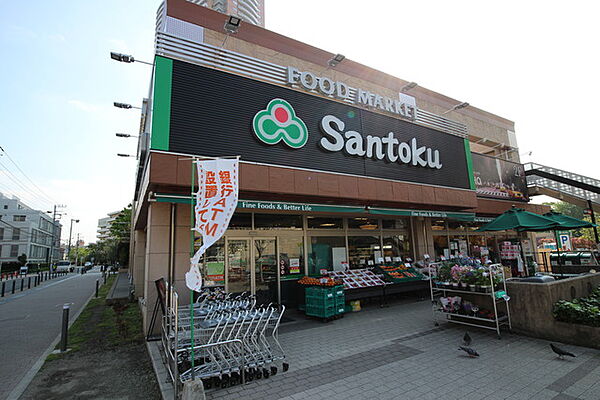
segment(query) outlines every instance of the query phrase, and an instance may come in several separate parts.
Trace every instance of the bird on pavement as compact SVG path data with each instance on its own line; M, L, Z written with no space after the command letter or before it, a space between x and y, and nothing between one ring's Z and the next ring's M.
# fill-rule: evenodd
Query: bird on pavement
M467 353L468 356L472 358L477 357L479 357L479 354L473 349L469 347L464 346L460 346L457 350L461 350Z
M569 352L564 350L557 346L552 343L550 343L550 348L551 346L552 351L558 355L560 359L564 359L564 356L576 357L575 355Z
M470 346L472 341L472 340L468 332L465 332L465 334L463 338L463 344L466 346Z

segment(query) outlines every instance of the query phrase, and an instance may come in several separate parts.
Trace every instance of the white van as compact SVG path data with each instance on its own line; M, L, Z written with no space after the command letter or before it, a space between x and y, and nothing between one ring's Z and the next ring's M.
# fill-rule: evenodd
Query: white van
M55 271L58 272L71 272L75 269L74 268L71 264L70 261L60 261L56 263Z

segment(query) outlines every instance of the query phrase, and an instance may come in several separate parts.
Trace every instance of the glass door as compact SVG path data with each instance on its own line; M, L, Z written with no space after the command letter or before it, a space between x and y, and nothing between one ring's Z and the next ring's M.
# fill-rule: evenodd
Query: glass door
M227 242L227 266L226 291L231 293L252 292L251 267L251 259L250 255L251 249L251 239L229 239Z
M275 238L252 238L253 245L254 277L253 275L254 285L254 292L257 298L257 302L266 304L271 303L278 303L278 264Z

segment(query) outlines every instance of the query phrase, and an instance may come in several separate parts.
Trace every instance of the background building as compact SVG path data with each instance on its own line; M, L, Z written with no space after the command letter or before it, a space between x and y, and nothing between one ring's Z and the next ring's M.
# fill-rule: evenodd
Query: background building
M115 221L116 217L119 215L120 211L113 212L109 212L107 217L102 218L98 220L98 224L97 235L98 242L104 241L110 238L110 228L111 224Z
M265 8L264 0L186 0L195 4L210 8L221 13L236 16L247 22L264 27L265 23L264 17L265 15Z
M53 227L52 216L43 211L34 210L15 197L10 198L0 193L0 261L7 263L18 262L17 257L23 254L27 255L28 263L47 263L50 258L50 252L52 247ZM54 228L54 251L53 260L61 260L60 241L62 225L57 221Z

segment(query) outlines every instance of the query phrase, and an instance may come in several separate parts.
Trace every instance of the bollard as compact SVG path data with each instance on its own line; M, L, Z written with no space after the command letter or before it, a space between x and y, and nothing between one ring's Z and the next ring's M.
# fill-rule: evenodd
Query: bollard
M106 284L107 277L106 273L103 273L103 283Z
M28 277L28 289L32 288L31 287L31 277Z
M23 291L24 285L24 280L22 277L21 280L20 291Z
M12 282L12 294L16 293L15 292L16 280L13 279Z
M63 307L62 325L60 345L60 351L64 353L67 349L68 333L68 327L69 313L70 305L68 304L64 304Z
M96 282L95 297L97 298L99 294L98 291L99 293L99 281L97 278Z
M1 297L4 297L5 295L5 283L7 282L3 281L2 283L1 292Z

